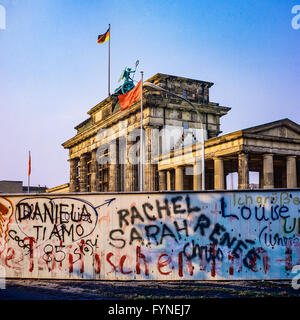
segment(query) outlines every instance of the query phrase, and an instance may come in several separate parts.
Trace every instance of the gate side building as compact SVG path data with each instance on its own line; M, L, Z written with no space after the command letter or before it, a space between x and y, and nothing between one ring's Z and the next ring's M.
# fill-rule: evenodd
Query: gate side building
M288 119L280 120L230 133L219 137L215 137L210 139L205 142L205 162L206 190L218 190L227 189L226 180L226 176L231 173L238 172L238 189L249 189L249 171L258 172L259 176L259 188L269 189L276 188L296 188L300 186L300 126L296 123ZM183 158L182 150L178 150L170 154L164 154L159 157L158 168L161 178L160 190L186 190L186 182L188 178L185 175L185 169L191 166L188 160L197 157L197 148L202 147L198 144L196 144L184 149L185 155ZM199 179L195 174L193 179Z

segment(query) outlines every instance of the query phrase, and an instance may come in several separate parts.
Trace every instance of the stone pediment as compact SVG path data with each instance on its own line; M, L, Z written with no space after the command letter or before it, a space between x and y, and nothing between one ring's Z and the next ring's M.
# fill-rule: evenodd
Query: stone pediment
M283 138L300 139L300 126L296 123L288 119L282 119L284 120L280 120L273 122L253 127L243 130L243 133L247 133L261 135L276 137Z

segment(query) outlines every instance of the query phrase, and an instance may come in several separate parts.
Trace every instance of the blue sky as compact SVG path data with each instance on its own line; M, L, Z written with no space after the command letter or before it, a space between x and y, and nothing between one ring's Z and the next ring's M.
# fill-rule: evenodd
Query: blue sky
M104 33L111 23L111 86L113 91L118 85L119 74L125 66L133 66L136 59L140 60L139 70L143 70L146 79L159 72L214 82L211 92L211 100L232 108L229 114L221 119L221 128L224 133L284 118L300 123L299 103L300 99L300 29L296 30L290 25L294 15L290 12L300 1L276 0L218 0L212 1L196 0L159 0L106 1L95 0L0 0L0 4L6 8L6 30L0 30L0 85L1 135L0 180L22 180L27 184L28 149L32 151L32 184L51 187L67 182L69 178L68 152L60 145L75 134L74 126L87 118L87 111L107 96L107 43L100 45L96 43L98 34Z

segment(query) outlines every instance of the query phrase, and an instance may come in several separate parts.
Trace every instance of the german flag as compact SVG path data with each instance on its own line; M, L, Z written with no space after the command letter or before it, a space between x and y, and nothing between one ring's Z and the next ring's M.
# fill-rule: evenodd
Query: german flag
M98 38L97 43L102 43L106 42L109 38L109 28L106 32L106 33L99 35Z

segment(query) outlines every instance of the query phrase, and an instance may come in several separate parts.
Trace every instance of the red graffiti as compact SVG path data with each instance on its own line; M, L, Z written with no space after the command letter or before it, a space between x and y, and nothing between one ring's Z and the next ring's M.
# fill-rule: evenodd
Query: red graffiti
M140 246L137 246L136 249L136 273L139 274L141 273L140 264L141 259L145 260L144 261L145 269L145 275L147 276L149 275L149 271L147 261L145 255L141 253L141 249Z
M270 268L270 260L268 255L265 251L265 254L264 252L262 256L263 258L263 265L265 275L267 272L268 274L268 272Z
M101 269L100 258L98 254L95 254L95 260L96 266L95 270L96 274L100 274Z
M33 245L35 241L33 237L26 237L25 236L24 241L27 240L29 240L29 244L30 256L30 261L29 272L32 272L34 268L33 252Z
M164 253L162 253L159 257L157 263L157 267L160 274L164 275L168 275L173 271L162 271L163 268L167 266L171 263L171 258L168 254ZM163 257L167 257L167 259L163 260L162 259Z
M106 255L106 259L109 264L113 267L113 271L117 272L117 270L118 272L117 267L110 259L114 254L111 252L110 252Z
M52 255L48 254L48 255L53 257L51 259L50 261L46 261L46 266L47 264L48 270L49 272L54 270L56 266L56 264L53 253L50 254Z
M291 271L293 266L292 261L292 247L290 242L288 242L286 246L285 255L285 270L287 271Z
M120 260L120 270L122 274L130 274L134 271L124 271L124 264L127 257L126 255L123 255Z
M211 244L211 251L212 259L211 274L212 277L215 277L216 273L216 263L215 259L216 253L216 248L215 250L216 245L215 244Z
M183 251L179 252L178 257L178 275L181 277L183 277L183 252L181 252ZM188 269L191 276L193 275L193 266L191 260L187 260Z
M69 273L73 273L73 255L71 254L67 255L69 256Z
M15 250L12 248L8 248L7 253L4 260L5 264L8 268L16 268L12 265L9 265L8 262L9 261L14 259L15 257Z
M84 259L82 254L80 257L80 273L84 273Z
M251 270L251 271L256 272L258 272L257 267L257 260L256 256L253 255L251 259L250 258L249 263Z
M231 253L230 251L228 254L228 260L230 261L229 270L229 274L232 275L234 274L234 257Z

